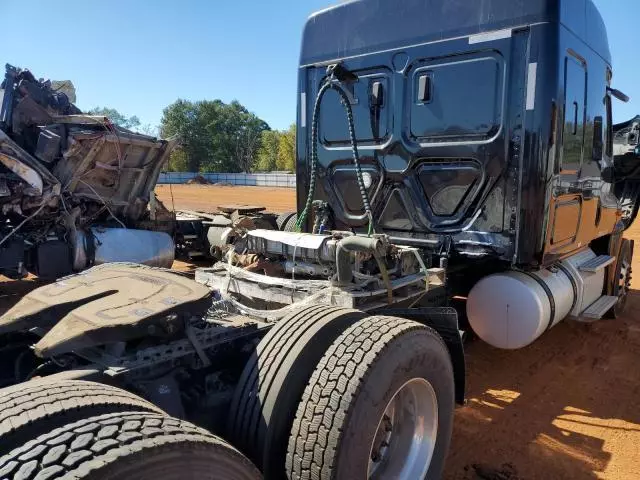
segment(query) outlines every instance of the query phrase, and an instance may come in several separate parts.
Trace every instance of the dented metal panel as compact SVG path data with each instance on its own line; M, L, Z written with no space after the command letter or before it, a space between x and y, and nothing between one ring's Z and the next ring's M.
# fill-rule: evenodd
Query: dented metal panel
M6 167L17 175L30 185L35 190L31 191L25 191L25 194L33 196L43 195L43 181L40 175L33 169L13 157L0 152L0 162Z

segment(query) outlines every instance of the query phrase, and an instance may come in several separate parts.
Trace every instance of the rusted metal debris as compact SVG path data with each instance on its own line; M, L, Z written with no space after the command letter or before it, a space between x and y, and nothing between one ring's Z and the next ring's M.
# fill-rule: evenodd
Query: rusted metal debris
M128 238L136 238L135 230L148 230L140 237L149 238L149 230L155 230L158 241L136 247L111 245L109 252L125 251L128 247L140 249L133 257L142 260L164 257L163 266L169 266L174 257L165 251L175 228L175 216L154 199L154 189L161 170L176 144L176 140L162 140L121 128L105 117L85 115L72 103L75 99L75 90L71 81L55 82L36 78L30 71L7 65L4 79L0 87L0 274L19 279L29 272L46 277L57 277L90 267L96 260L95 229L129 229ZM110 261L120 260L118 254Z

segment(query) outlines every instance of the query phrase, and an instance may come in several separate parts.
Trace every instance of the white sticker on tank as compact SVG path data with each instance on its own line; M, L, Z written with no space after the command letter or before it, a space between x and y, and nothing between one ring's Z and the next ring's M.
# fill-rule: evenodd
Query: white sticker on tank
M509 38L512 36L512 29L505 29L474 35L469 36L469 44L475 44L487 42L497 40Z
M301 128L305 128L306 126L306 93L302 91L301 95L300 102L300 124Z
M526 104L526 110L534 110L536 97L537 70L537 63L530 63L528 67L527 91Z

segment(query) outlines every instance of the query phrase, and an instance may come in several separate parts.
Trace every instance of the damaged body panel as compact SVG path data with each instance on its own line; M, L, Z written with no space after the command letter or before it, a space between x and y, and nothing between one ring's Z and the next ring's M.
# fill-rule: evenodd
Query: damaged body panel
M174 219L159 202L154 202L152 211L148 209L160 171L177 142L158 139L126 130L115 125L106 117L84 115L69 99L74 96L69 82L55 88L50 81L37 80L31 72L7 65L5 78L1 85L0 140L0 273L17 279L29 272L44 276L60 276L86 268L99 261L94 255L97 246L92 228L127 228L131 237L137 229L157 231L144 233L145 239L151 234L158 237L148 251L135 259L144 263L148 256L153 265L169 267L173 257L158 264L154 245L169 241L167 233L173 233ZM54 251L62 253L45 265L38 259L50 257ZM86 258L83 264L73 261L79 257ZM82 236L82 244L75 241Z

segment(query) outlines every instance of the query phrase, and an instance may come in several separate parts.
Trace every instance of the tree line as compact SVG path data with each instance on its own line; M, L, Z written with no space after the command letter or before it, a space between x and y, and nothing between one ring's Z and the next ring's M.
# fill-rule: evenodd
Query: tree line
M181 146L172 153L167 167L167 171L212 172L246 172L295 171L295 124L285 131L272 130L269 125L237 101L227 104L219 100L190 101L180 99L164 109L160 125L155 129L141 123L137 116L128 117L113 109L107 108L95 108L87 113L107 116L117 125L147 134L156 133L165 138L177 136Z

